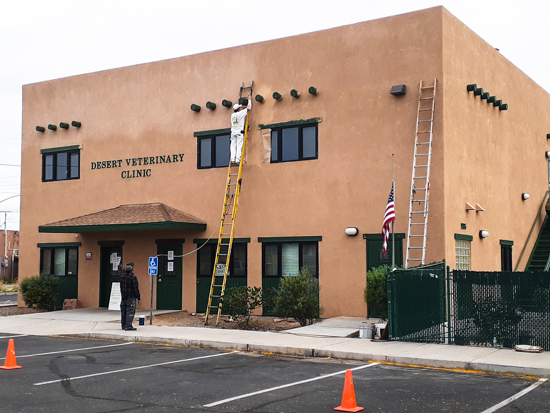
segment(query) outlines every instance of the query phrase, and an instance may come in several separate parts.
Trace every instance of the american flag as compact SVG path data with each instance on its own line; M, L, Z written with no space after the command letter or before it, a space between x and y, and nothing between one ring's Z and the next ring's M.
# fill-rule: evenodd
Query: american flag
M386 255L387 245L388 241L390 232L390 223L395 221L394 197L394 186L392 182L392 186L387 205L383 222L382 234L383 236L383 254Z

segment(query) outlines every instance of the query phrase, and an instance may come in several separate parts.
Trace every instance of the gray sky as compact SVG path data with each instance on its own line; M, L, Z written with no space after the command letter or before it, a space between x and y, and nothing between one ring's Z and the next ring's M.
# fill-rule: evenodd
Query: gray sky
M505 1L481 0L430 1L426 0L343 0L337 1L315 0L241 0L237 1L143 0L0 0L0 211L7 211L7 229L19 229L19 196L2 202L6 198L20 194L20 167L4 165L20 165L21 139L22 85L125 66L172 58L315 31L442 5L540 85L550 91L549 46L550 34L547 21L550 11L550 2L546 0ZM0 213L0 228L4 229L4 213Z

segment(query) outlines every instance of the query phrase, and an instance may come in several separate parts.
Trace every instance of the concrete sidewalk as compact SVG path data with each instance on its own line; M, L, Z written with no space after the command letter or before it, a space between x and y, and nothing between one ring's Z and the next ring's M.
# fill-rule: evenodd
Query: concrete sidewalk
M367 361L376 361L430 367L550 377L550 352L528 353L505 349L437 344L412 343L392 341L379 341L348 337L358 331L365 318L339 317L325 320L310 326L279 332L263 332L203 327L137 326L137 331L122 331L119 324L120 313L102 308L81 309L11 316L0 318L0 333L39 335L71 335L91 338L124 341L138 341L210 348L277 353L281 354ZM149 315L149 311L139 310L136 315ZM156 310L155 315L167 312Z

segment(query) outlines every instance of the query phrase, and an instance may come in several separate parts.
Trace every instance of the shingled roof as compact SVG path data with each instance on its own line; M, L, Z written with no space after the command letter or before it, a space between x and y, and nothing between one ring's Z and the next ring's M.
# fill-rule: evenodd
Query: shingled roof
M133 230L146 229L190 229L205 230L207 225L205 221L166 205L162 203L149 203L145 204L136 204L122 205L115 208L97 212L82 216L68 219L39 226L39 232L46 233L67 233L101 231Z

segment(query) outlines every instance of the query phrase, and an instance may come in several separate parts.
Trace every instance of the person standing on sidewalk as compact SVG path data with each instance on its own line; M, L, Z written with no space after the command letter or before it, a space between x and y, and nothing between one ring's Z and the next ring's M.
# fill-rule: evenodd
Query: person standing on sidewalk
M121 276L120 286L121 292L121 302L120 306L121 312L121 319L122 329L128 331L138 330L132 325L136 310L136 300L140 303L140 295L137 277L133 274L134 263L130 262L124 267L124 271Z

